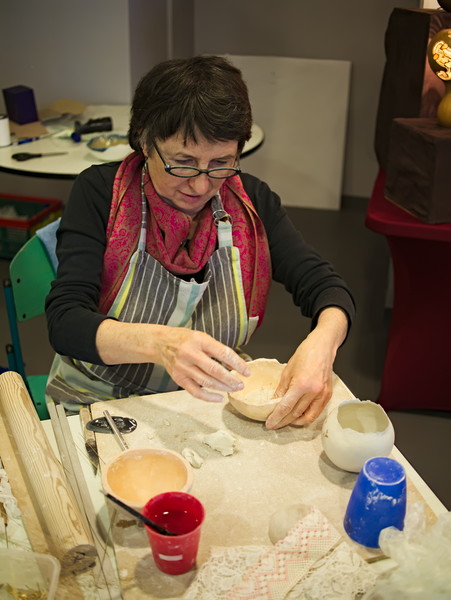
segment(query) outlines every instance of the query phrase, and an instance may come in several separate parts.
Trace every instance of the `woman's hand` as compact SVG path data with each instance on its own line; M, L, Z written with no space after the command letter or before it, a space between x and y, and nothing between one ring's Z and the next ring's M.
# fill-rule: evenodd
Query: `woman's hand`
M223 396L213 391L227 392L240 390L244 387L242 381L229 370L234 370L244 376L250 375L250 369L246 362L231 349L205 333L184 328L159 325L121 322L111 319L105 319L98 327L96 338L98 352L104 363L109 365L135 363L157 363L162 365L176 383L197 398L210 401L223 401Z
M282 399L267 420L266 425L268 429L276 429L289 425L303 425L310 424L319 416L332 395L332 380L333 366L337 349L345 338L348 324L346 314L340 309L332 307L323 310L319 316L318 323L316 327L299 346L283 371L279 384L274 394Z
M177 384L196 397L208 401L222 401L223 397L210 391L213 390L225 392L241 390L244 386L241 380L228 370L233 369L245 376L250 375L249 365L231 349L205 333L178 327L165 327L165 330L156 344L156 349L159 356L158 362L163 365L166 370Z

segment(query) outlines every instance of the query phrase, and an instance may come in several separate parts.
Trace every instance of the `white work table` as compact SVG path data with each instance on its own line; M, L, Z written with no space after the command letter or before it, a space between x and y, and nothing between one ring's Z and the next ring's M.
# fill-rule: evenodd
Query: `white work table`
M187 446L197 451L205 460L200 469L194 469L194 481L191 492L202 501L206 510L198 558L198 567L206 561L211 546L235 546L269 544L268 529L269 518L274 511L288 505L299 503L316 506L361 556L373 564L376 570L386 570L391 561L382 560L380 551L363 548L349 539L344 532L342 522L348 499L357 475L337 469L323 453L320 433L325 414L309 427L303 428L288 427L277 431L267 431L263 424L240 417L229 404L206 403L195 399L185 391L170 393L95 403L91 408L93 418L102 416L106 407L112 415L133 417L138 423L136 430L125 437L129 447L146 446L163 447L180 452ZM124 529L124 512L117 513L109 508L113 518L111 528L115 555L123 596L126 600L153 599L161 598L163 590L172 597L181 597L195 575L195 571L174 578L158 571L154 564L144 529L133 524ZM395 447L391 455L403 465L408 476L408 503L424 501L428 522L432 523L445 507ZM100 487L99 473L95 477L86 456L81 462L94 504L105 528L109 529L109 516ZM203 435L224 429L236 437L236 452L231 456L223 456L202 443ZM96 434L101 469L103 464L121 451L116 439L110 434ZM329 405L329 409L354 396L339 378L335 376L333 397ZM78 416L70 416L69 420L76 447L82 453L83 439ZM49 429L49 421L43 425Z
M126 135L128 130L130 114L130 105L93 105L87 107L83 114L77 116L76 119L83 123L89 120L104 117L111 117L113 125L113 130L108 132L98 132L82 135L82 142L76 142L66 137L59 137L56 128L49 126L49 131L55 130L55 135L47 137L28 143L0 148L0 171L20 175L61 179L73 179L83 170L94 164L102 163L101 153L93 151L87 146L87 142L96 136L113 134ZM242 156L248 155L257 149L264 142L264 133L259 125L253 124L251 137L244 147ZM21 162L14 159L12 155L19 152L41 153L54 152L64 152L67 153L59 156L45 156ZM75 118L68 125L73 127ZM128 145L123 147L131 150Z
M393 565L379 551L366 548L351 541L344 532L342 523L348 500L357 475L337 469L324 455L320 436L325 413L310 426L301 428L288 427L275 431L267 430L263 423L243 418L227 403L205 403L183 391L95 403L91 406L92 418L102 416L105 409L112 415L135 418L137 429L125 436L129 447L150 446L181 452L186 447L193 448L205 461L195 472L191 491L203 504L206 511L196 568L182 575L172 576L160 572L154 564L145 530L128 514L105 500L101 490L100 472L95 474L85 448L83 432L78 415L66 417L62 408L49 407L53 420L40 422L34 412L19 376L5 373L3 377L2 406L6 416L1 425L19 439L20 431L30 431L16 456L10 453L7 440L4 451L9 463L26 457L34 464L42 464L38 497L34 486L18 495L39 512L45 509L39 501L43 494L49 503L65 494L48 493L59 480L59 490L73 484L78 504L80 526L85 521L87 535L78 543L95 544L100 560L86 571L75 576L78 595L74 596L74 577L60 577L57 600L120 598L127 600L183 598L197 571L208 559L211 548L261 547L272 548L268 533L269 519L276 510L295 504L315 506L351 547L379 573ZM448 511L395 447L391 455L404 466L408 476L407 497L409 506L420 501L424 506L428 525L432 525L439 514ZM204 443L204 436L218 430L226 431L235 438L236 450L232 455L224 456ZM101 471L106 461L121 452L118 442L110 433L96 434L97 450ZM27 547L26 535L20 532L20 519L10 519L8 534L0 535L0 546ZM341 380L334 375L332 397L327 410L354 397ZM42 429L48 434L56 456L61 458L63 470L49 447ZM57 539L41 530L49 545ZM40 527L40 521L28 520L32 526ZM52 507L52 514L58 514L59 503ZM10 470L13 476L21 477L18 471ZM60 469L52 468L53 461Z

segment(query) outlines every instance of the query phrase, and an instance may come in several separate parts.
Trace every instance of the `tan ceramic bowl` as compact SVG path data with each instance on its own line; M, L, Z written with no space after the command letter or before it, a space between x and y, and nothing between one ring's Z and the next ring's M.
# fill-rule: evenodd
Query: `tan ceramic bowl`
M274 398L274 393L279 383L281 374L285 366L274 359L261 359L257 359L248 363L252 374L248 377L244 377L237 373L235 373L245 384L244 390L228 394L229 401L235 409L243 415L251 419L259 421L265 421L272 412L280 400L280 398Z
M105 491L111 494L126 504L140 511L150 498L158 494L170 491L178 491L187 492L191 487L193 478L191 466L180 454L169 450L144 447L126 450L108 462L102 470L102 483Z

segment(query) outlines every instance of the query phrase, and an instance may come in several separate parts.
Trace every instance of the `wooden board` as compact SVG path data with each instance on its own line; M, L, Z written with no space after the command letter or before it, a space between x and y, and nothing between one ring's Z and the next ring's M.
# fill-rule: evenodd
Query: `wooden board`
M9 437L14 441L27 489L42 528L47 532L49 547L58 559L62 560L68 551L79 545L89 544L90 538L82 527L80 513L69 488L66 483L64 472L61 465L54 454L45 435L30 396L20 375L14 372L5 372L0 377L0 411Z
M249 56L229 55L229 59L240 69L248 86L254 119L264 131L265 141L258 151L242 159L242 168L268 183L273 190L280 195L283 205L337 210L341 206L342 184L351 66L350 61L268 56Z
M75 600L84 597L80 584L73 574L77 567L77 558L80 554L80 548L84 549L89 548L91 539L81 524L81 514L66 480L63 468L55 455L42 426L24 382L19 374L9 371L0 375L0 447L1 457L14 495L17 501L32 550L42 553L50 553L60 560L62 567L57 596L59 600Z
M26 481L26 473L23 472L23 466L19 458L19 451L13 437L8 431L3 414L0 410L0 457L4 468L7 474L8 480L20 511L23 526L24 526L29 543L35 552L46 554L50 552L46 537L47 531L42 526L37 514L33 500L29 493ZM8 542L5 538L4 545Z
M163 447L179 452L190 446L203 457L205 462L200 469L194 469L194 482L191 492L203 502L206 510L206 519L203 527L198 561L200 565L207 559L210 546L269 544L268 529L269 518L276 510L288 505L299 503L317 506L360 554L366 559L376 559L381 556L380 551L371 551L351 542L344 532L342 522L349 497L357 475L345 472L333 466L323 453L320 434L324 416L307 428L287 428L277 431L266 430L263 423L251 421L237 414L229 404L205 403L183 391L97 403L91 406L93 418L102 416L106 407L112 415L128 416L137 420L138 428L125 438L130 447L145 446ZM163 591L174 597L182 595L195 575L195 571L174 578L160 573L153 564L145 531L122 512L115 520L113 535L124 597L134 599L158 597ZM237 451L231 456L223 456L202 443L203 436L218 430L227 430L237 439ZM101 469L105 462L120 452L120 446L111 434L97 434L97 442ZM354 397L340 379L335 376L333 397L329 407ZM423 500L416 487L409 481L408 494L409 502ZM428 519L435 520L433 512L428 508ZM399 452L395 458L403 460Z

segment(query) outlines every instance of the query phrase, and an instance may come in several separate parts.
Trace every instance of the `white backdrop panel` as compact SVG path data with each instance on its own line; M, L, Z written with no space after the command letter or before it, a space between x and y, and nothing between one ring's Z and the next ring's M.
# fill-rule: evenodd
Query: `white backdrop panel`
M250 156L242 159L242 168L268 183L272 189L280 195L284 205L325 209L339 209L342 190L342 179L351 68L350 61L306 59L279 57L226 55L241 70L249 89L253 111L254 121L263 128L265 135L264 145Z

